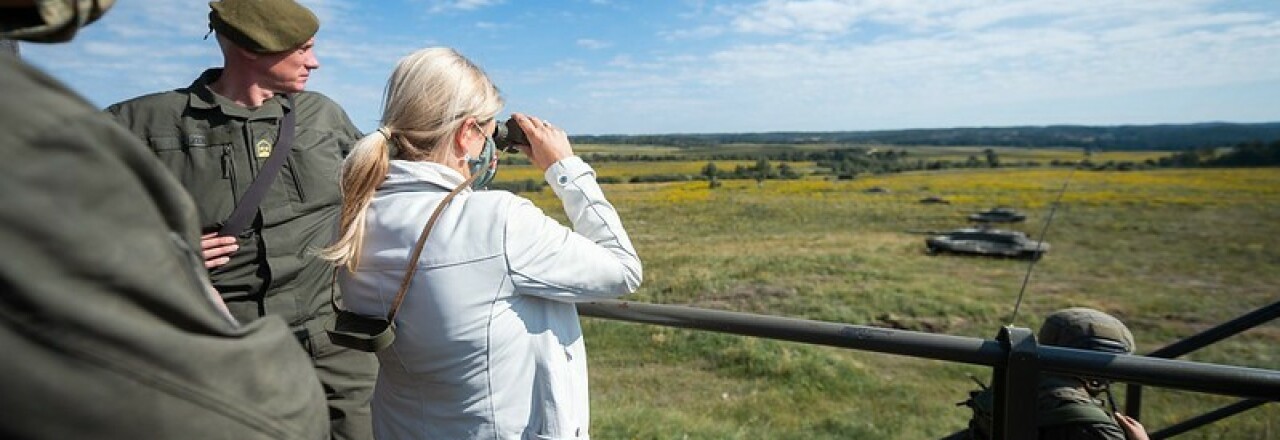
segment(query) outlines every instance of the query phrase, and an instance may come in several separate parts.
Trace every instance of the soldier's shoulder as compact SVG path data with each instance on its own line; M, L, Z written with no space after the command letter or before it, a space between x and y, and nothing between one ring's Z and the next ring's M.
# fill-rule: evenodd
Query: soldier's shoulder
M66 118L92 113L94 109L90 103L58 81L36 68L11 55L0 56L0 94L7 98L0 100L0 123L6 135L16 135L18 131L29 132L37 132L48 125L55 124Z
M315 107L327 109L335 109L341 111L341 108L335 100L320 92L306 90L295 94L295 99L298 105L302 106Z
M117 113L125 110L132 111L156 111L182 109L186 104L189 98L189 93L184 89L173 90L151 93L124 100L113 104L107 107L108 112Z
M348 136L359 137L358 129L354 126L345 110L334 100L319 92L309 91L303 91L294 95L296 108L299 112L299 118L310 127L324 130L348 133Z
M35 157L56 149L61 154L80 154L84 157L101 157L101 149L132 148L128 139L133 139L120 126L114 123L90 102L59 81L32 65L8 54L0 54L0 95L6 98L0 100L0 144L18 157ZM9 161L6 166L25 166L24 161ZM71 165L78 167L88 163L87 159Z

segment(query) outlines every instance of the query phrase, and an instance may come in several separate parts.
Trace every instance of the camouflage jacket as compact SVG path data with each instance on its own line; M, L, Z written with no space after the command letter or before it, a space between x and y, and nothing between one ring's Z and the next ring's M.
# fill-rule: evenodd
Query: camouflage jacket
M107 109L115 118L144 141L196 201L202 232L214 232L225 222L271 152L285 111L297 112L296 136L287 160L260 205L260 218L238 239L239 248L229 263L209 271L212 281L238 319L246 322L264 314L280 315L295 326L326 311L332 267L315 256L315 251L328 245L334 239L340 199L338 178L341 162L360 134L342 109L327 97L313 92L297 93L293 110L283 96L277 95L255 109L248 109L212 92L208 86L222 73L218 68L206 71L187 88L148 95L112 105Z
M1106 410L1103 402L1091 396L1073 379L1050 376L1041 379L1037 392L1036 422L1039 440L1125 440L1126 436L1123 430ZM972 409L973 413L968 429L949 436L946 440L970 440L987 439L991 437L994 412L993 392L990 388L971 392L970 399L962 403Z

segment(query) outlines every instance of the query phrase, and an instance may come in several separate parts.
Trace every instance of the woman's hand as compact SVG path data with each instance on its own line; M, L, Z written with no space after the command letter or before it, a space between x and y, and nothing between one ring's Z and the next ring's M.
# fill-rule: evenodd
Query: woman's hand
M560 160L574 155L566 132L544 120L517 113L512 115L524 132L531 145L515 145L519 150L528 157L533 164L543 171Z

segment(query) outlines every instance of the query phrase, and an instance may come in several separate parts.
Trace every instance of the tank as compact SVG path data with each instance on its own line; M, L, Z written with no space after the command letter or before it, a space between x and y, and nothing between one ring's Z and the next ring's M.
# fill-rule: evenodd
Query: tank
M968 217L971 221L983 223L1010 223L1021 222L1026 219L1026 215L1019 212L1013 208L1005 207L996 207L985 211L979 212L972 214Z
M926 251L931 255L946 253L968 254L990 256L1032 259L1036 261L1049 251L1051 245L1028 238L1023 232L990 228L964 228L930 235L926 240Z

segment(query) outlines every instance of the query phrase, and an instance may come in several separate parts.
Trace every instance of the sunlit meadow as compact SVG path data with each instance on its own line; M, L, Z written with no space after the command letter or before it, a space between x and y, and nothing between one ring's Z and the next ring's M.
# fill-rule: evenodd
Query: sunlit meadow
M866 176L845 182L814 176L788 181L728 180L714 190L704 181L604 185L607 196L618 208L645 264L645 283L633 300L989 338L1009 319L1027 268L1026 261L925 255L922 232L966 226L965 215L994 206L1012 206L1028 214L1028 221L1012 227L1051 242L1053 250L1035 266L1015 325L1034 328L1045 314L1066 306L1093 306L1125 319L1137 337L1141 354L1280 299L1280 169L1167 169L1121 172L1042 168L954 170ZM744 337L584 318L591 367L593 434L600 438L671 439L934 439L963 427L969 411L956 405L975 386L968 375L987 381L991 371L980 367ZM1271 369L1280 369L1280 327L1272 322L1190 355L1184 359ZM1153 431L1237 400L1227 397L1149 388L1145 396L1144 423ZM1280 437L1280 408L1268 404L1179 438L1263 439ZM594 164L601 176L629 177L643 173L698 173L707 161ZM552 215L564 218L552 192L522 193ZM502 170L505 179L542 178L537 173L511 166ZM919 204L932 195L951 204ZM735 163L716 162L722 170Z

